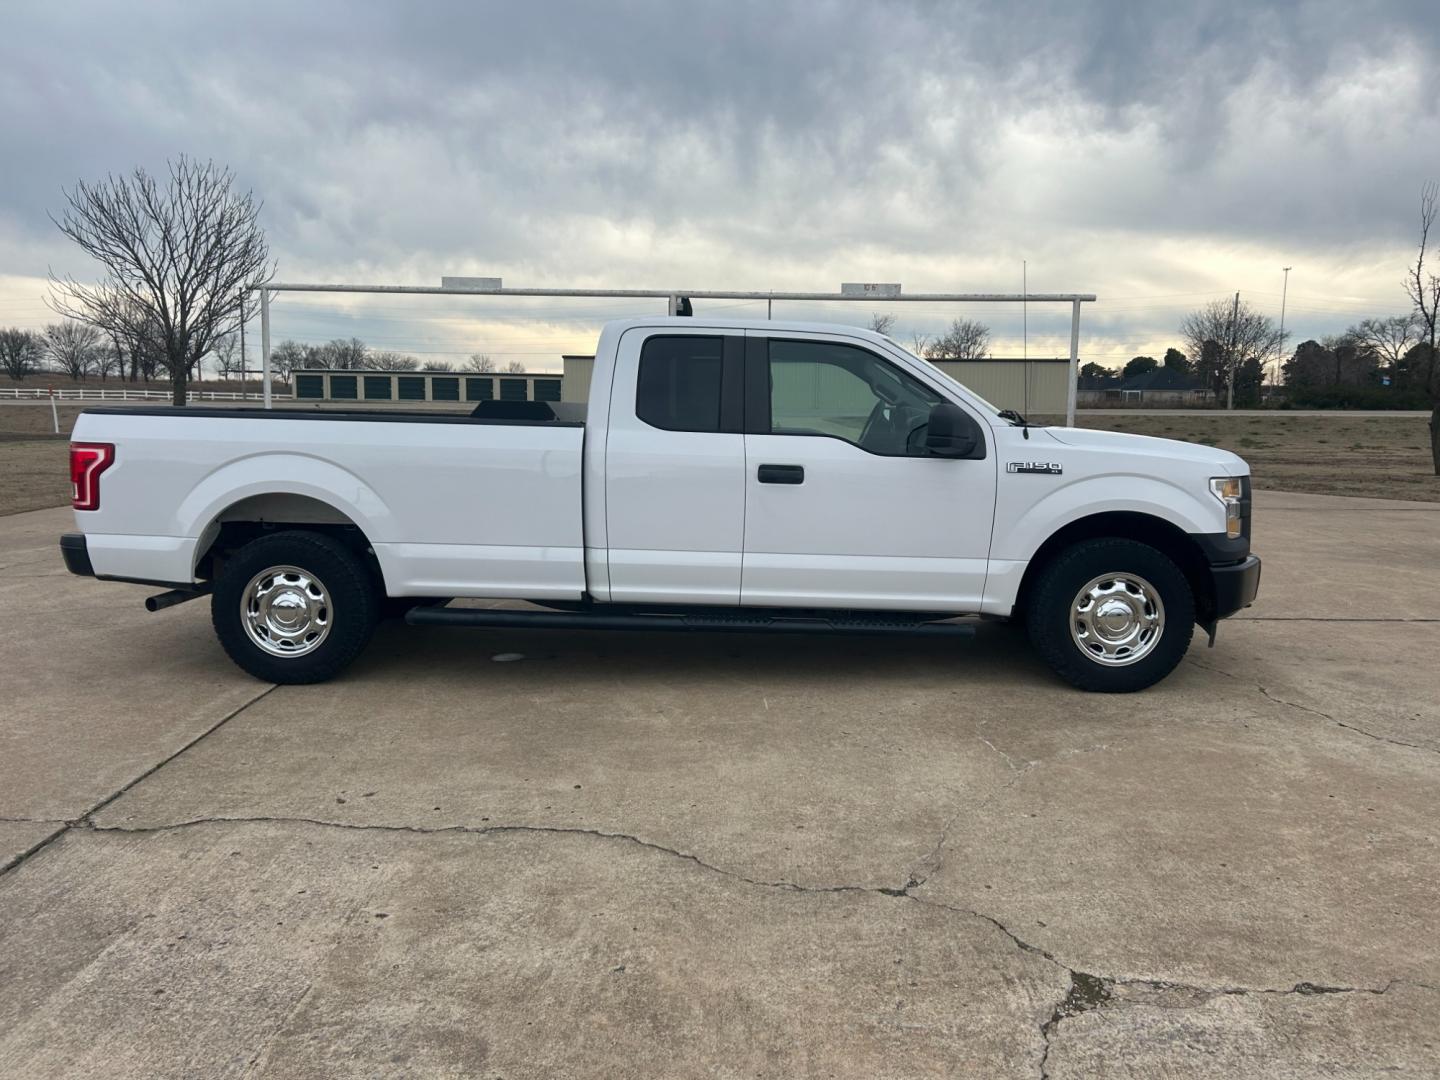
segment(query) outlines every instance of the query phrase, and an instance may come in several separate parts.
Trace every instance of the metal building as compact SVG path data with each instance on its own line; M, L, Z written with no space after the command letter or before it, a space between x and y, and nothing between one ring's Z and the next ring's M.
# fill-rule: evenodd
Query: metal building
M558 401L562 399L561 376L553 373L496 373L306 369L292 374L294 398L300 401L427 402L476 402L488 400L521 401Z
M1070 362L1064 358L1045 359L987 358L967 361L931 361L936 367L998 408L1015 410L1028 417L1066 415L1069 390Z

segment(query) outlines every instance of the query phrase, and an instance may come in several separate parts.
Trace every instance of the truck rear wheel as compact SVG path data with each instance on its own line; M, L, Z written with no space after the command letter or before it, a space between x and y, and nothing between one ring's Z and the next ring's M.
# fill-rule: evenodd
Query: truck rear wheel
M308 531L285 531L253 540L228 557L216 579L212 597L212 622L223 649L240 668L264 681L287 684L313 683L328 680L352 662L368 642L379 616L379 600L370 572L358 556L328 536Z
M1103 692L1130 692L1148 688L1174 670L1189 647L1194 630L1195 606L1191 586L1180 568L1160 550L1139 542L1115 538L1087 540L1065 550L1044 567L1030 592L1024 615L1031 641L1040 656L1064 679L1080 689Z

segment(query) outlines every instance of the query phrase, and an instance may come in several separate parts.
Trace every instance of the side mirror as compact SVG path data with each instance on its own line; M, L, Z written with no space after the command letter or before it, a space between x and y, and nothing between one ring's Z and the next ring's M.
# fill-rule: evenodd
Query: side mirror
M967 412L959 406L949 402L942 402L931 409L928 420L925 446L931 456L959 458L983 457L983 446L977 425ZM982 447L982 454L976 455L976 447Z

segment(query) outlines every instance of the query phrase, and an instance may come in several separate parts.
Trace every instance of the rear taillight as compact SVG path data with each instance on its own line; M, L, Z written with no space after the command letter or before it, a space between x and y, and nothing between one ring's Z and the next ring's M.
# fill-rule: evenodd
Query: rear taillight
M98 510L100 505L100 476L115 460L115 449L113 444L103 443L70 443L70 472L72 484L72 504L74 509L88 511Z

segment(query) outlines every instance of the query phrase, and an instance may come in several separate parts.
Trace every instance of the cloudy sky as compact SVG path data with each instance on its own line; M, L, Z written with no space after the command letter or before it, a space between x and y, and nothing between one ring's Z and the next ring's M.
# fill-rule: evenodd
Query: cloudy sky
M48 221L70 184L187 153L225 163L259 197L280 280L436 284L442 274L501 275L510 286L835 290L842 280L901 281L906 291L1019 291L1024 260L1031 290L1096 292L1083 324L1082 354L1110 365L1175 344L1180 316L1203 302L1233 293L1278 316L1283 266L1292 266L1286 326L1301 338L1330 333L1363 316L1405 310L1400 280L1414 247L1419 185L1440 173L1440 20L1427 2L1175 3L1063 0L1026 3L554 3L67 3L10 1L0 19L0 325L43 325L46 270L95 275ZM274 306L274 336L316 341L352 335L426 359L458 359L475 351L553 368L561 351L585 351L601 318L656 307L596 300L515 302L287 296ZM1029 355L1064 353L1069 313L1029 308ZM993 325L998 356L1021 353L1020 312L999 306L968 311ZM895 305L898 339L940 327L953 313L935 306ZM864 321L858 308L780 306L775 315Z

